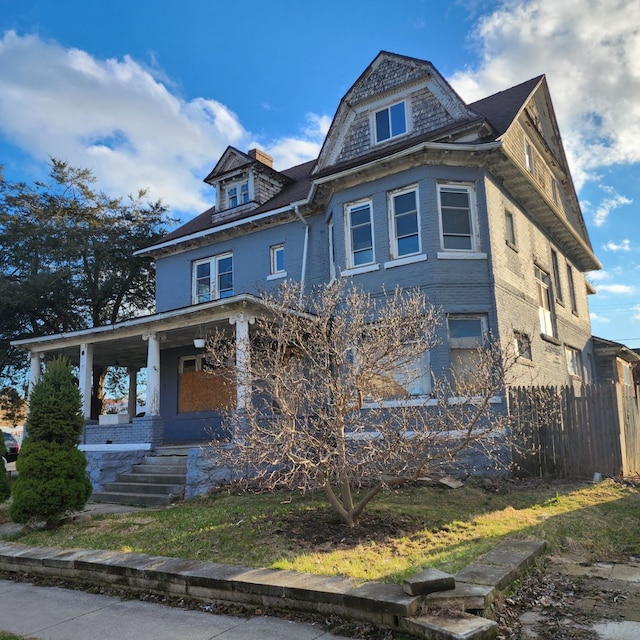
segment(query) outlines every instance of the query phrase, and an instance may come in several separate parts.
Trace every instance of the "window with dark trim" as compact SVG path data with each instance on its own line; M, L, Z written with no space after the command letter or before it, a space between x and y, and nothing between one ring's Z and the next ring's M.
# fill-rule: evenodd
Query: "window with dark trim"
M571 266L567 263L567 275L571 308L572 313L577 314L578 311L574 280L573 279L573 271Z
M505 210L505 234L506 244L512 248L516 249L516 238L514 216L509 210Z
M558 259L556 251L552 250L551 253L552 265L554 284L554 291L556 299L560 302L563 302L563 297Z

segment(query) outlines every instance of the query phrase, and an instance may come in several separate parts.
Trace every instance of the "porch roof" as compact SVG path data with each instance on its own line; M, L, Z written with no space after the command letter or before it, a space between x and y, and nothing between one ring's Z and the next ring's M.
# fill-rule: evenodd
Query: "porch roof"
M192 344L195 338L215 329L229 326L229 319L242 312L252 315L260 315L266 310L259 298L246 294L233 297L140 317L109 325L46 336L22 338L11 342L13 346L44 355L62 355L68 358L72 364L78 364L80 357L80 345L93 344L93 363L98 366L110 366L145 367L147 363L147 343L142 337L150 333L161 334L162 350Z

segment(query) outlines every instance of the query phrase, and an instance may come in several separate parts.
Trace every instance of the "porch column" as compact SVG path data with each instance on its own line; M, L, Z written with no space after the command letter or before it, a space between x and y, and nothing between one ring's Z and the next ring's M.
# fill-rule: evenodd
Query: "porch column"
M127 370L129 376L128 399L128 413L131 418L135 418L137 411L137 374L139 369L134 367L129 367Z
M230 324L235 324L236 348L236 368L238 373L237 380L237 389L236 393L238 410L245 410L250 399L251 384L250 373L250 349L249 324L255 323L255 317L246 315L245 313L239 313L229 318Z
M32 391L35 386L38 382L41 376L41 353L32 351L30 353L30 371L28 391L28 396L30 397Z
M83 414L85 421L91 418L92 383L93 365L93 344L86 343L80 345L79 385L82 397L82 404Z
M146 416L156 416L160 415L159 406L160 408L160 342L162 338L161 334L152 333L143 335L143 339L148 341L147 370L146 412Z

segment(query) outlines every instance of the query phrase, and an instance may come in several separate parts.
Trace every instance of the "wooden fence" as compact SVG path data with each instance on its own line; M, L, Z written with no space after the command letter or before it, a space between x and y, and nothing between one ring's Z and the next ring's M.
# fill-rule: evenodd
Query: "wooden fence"
M513 455L514 461L522 474L550 478L592 478L596 472L603 476L630 477L640 474L640 386L636 389L617 384L584 385L577 390L572 387L519 387L509 389L509 410L514 422L517 437Z

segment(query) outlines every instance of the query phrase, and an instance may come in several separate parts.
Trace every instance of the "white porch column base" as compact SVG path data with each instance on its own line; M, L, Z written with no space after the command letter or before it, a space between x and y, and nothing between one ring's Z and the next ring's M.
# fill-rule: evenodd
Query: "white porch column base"
M92 379L93 369L93 345L88 343L80 345L79 385L82 397L82 402L83 414L85 421L91 418Z
M236 345L236 368L238 373L237 380L237 399L236 410L243 410L247 408L247 404L250 400L251 385L250 372L250 348L249 325L255 323L255 317L242 313L232 315L229 319L230 324L235 325Z

